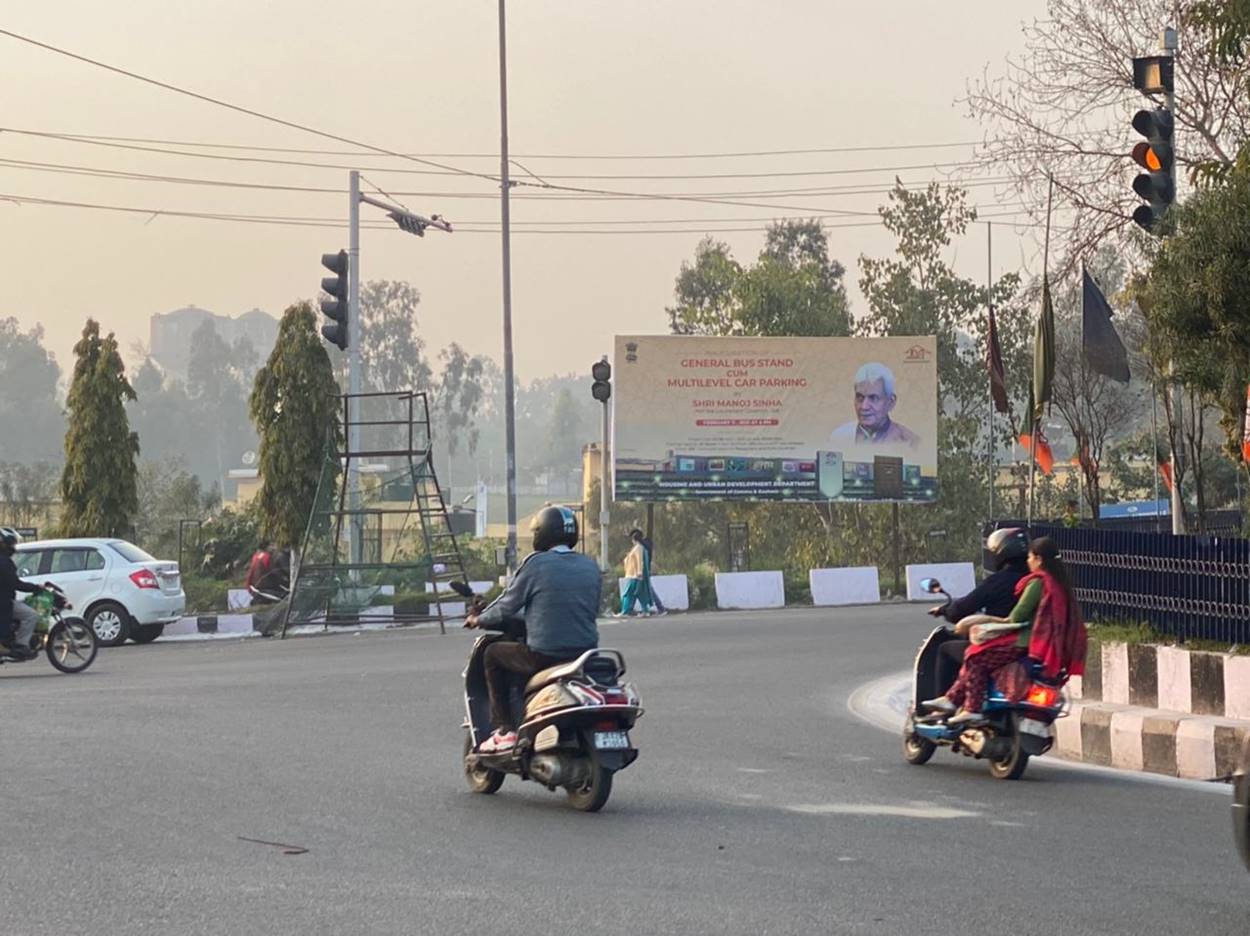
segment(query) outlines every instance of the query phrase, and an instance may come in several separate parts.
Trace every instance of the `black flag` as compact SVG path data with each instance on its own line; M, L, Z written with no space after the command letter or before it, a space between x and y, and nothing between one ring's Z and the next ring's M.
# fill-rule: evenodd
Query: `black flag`
M1005 380L1005 371L998 334L994 308L990 304L988 312L988 330L986 363L990 378L992 400L998 412L1009 414L1011 410Z
M1104 295L1087 271L1083 269L1083 347L1085 357L1094 370L1114 380L1126 384L1130 382L1130 371L1125 348L1111 320L1112 311Z

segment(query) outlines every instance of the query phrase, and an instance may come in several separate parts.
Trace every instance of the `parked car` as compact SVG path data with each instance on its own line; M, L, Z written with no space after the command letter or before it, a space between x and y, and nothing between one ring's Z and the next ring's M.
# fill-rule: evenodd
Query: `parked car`
M160 637L166 624L177 620L185 611L186 600L177 563L157 560L136 546L123 540L75 538L21 543L14 558L20 578L39 584L50 581L63 591L75 610L92 627L100 645L108 647L117 646L130 639L137 643L148 643Z
M1234 776L1234 787L1232 813L1234 837L1238 851L1244 864L1250 871L1250 737L1246 737L1240 763Z

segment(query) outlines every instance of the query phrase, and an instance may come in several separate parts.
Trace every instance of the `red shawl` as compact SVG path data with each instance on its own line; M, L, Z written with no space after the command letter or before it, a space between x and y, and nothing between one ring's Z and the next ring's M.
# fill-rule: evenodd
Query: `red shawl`
M1018 598L1032 580L1041 580L1043 587L1043 594L1034 619L1027 655L1041 662L1044 676L1054 679L1063 671L1068 676L1083 675L1087 638L1086 628L1076 601L1071 599L1053 576L1043 570L1025 577L1016 584L1015 594Z

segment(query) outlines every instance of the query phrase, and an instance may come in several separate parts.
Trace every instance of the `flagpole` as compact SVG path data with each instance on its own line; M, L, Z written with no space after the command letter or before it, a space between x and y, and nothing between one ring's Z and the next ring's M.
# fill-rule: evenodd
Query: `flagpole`
M1031 444L1027 524L1031 531L1033 524L1035 500L1036 455L1038 450L1037 442L1040 426L1040 417L1036 411L1036 403L1033 415L1033 430L1030 440ZM1048 175L1049 180L1048 193L1048 201L1044 245L1043 280L1043 294L1045 290L1048 269L1048 259L1054 184L1052 175ZM1034 353L1036 357L1037 349L1035 341Z
M988 520L992 524L994 520L994 492L996 476L994 429L994 417L995 405L993 392L994 378L992 368L987 368L990 372L988 376L988 451L989 473L989 505ZM992 313L992 222L987 222L987 342L989 338L989 317Z

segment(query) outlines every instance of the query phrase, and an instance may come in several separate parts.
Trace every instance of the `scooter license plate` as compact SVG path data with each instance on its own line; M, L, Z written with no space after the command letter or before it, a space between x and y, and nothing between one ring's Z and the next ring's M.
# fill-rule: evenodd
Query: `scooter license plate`
M607 750L627 749L630 743L626 731L606 731L604 732L595 732L594 743L596 749Z
M1019 729L1021 732L1040 737L1049 737L1050 733L1050 727L1046 723L1032 719L1021 719L1019 723Z

